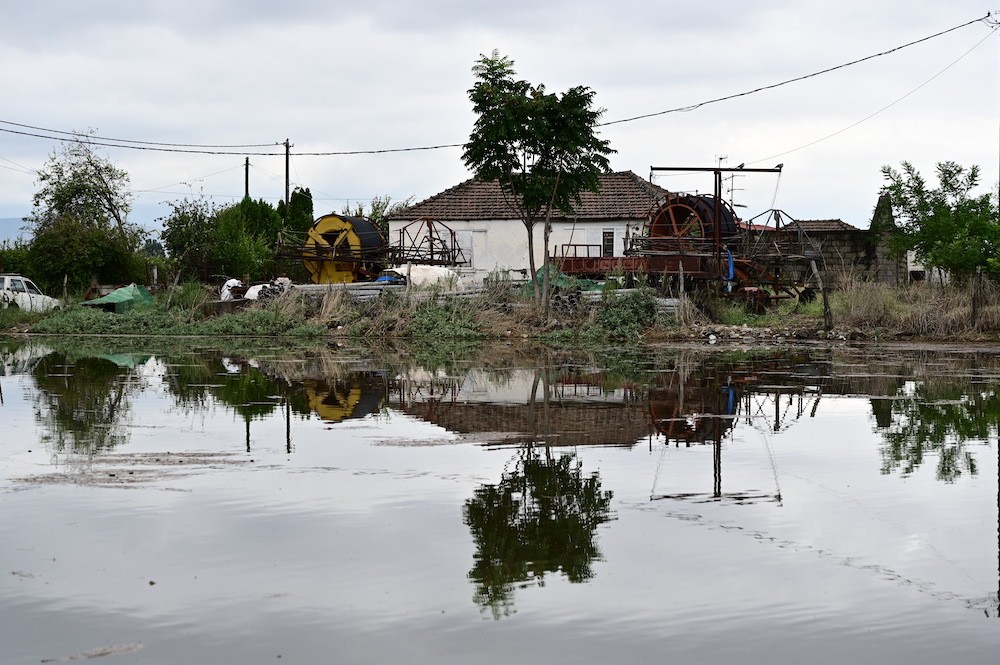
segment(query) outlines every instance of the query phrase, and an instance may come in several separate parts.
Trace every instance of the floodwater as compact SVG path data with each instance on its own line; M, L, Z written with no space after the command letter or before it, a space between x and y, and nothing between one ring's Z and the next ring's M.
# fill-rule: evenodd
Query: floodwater
M709 349L610 350L597 354L509 348L498 350L329 348L312 350L86 347L63 340L0 340L0 662L7 665L99 659L115 663L741 663L996 663L998 659L1000 357L990 349L812 348L747 352Z

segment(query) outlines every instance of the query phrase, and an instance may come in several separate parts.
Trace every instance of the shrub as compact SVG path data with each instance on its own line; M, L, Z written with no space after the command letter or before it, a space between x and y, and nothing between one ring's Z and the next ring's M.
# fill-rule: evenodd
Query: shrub
M585 328L584 335L591 337L633 339L640 335L643 330L655 324L657 316L656 303L651 292L645 289L640 289L621 296L610 295L602 300L601 305L596 309L593 322Z

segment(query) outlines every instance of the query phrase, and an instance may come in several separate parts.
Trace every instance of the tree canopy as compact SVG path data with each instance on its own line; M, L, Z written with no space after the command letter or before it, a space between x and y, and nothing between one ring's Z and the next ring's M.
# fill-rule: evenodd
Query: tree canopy
M342 214L358 217L363 217L377 226L386 239L389 234L389 223L387 219L411 205L415 197L411 196L401 201L392 201L391 196L374 196L367 205L363 203L353 204L349 202L342 209Z
M309 188L296 187L291 191L287 210L284 201L279 201L277 208L280 218L284 221L285 229L298 234L303 234L308 231L315 219L314 214L313 198Z
M51 288L62 283L64 277L72 288L84 288L94 276L103 281L122 283L142 278L141 268L135 254L146 234L142 227L128 221L133 197L129 187L128 174L98 154L85 135L78 135L65 143L60 151L53 153L37 175L38 190L34 196L32 213L25 219L32 234L29 249L29 260L33 277L44 286Z
M607 141L597 137L596 125L604 110L593 108L594 91L584 86L573 87L561 94L549 93L544 86L517 79L513 61L494 50L490 56L482 55L473 68L477 81L467 93L477 117L469 141L464 145L463 160L479 179L498 181L513 209L522 220L528 233L529 261L533 280L537 273L534 258L533 228L538 221L546 220L546 232L553 209L570 215L584 191L600 191L599 174L609 171L608 156L614 152Z
M881 191L889 195L895 216L900 223L893 240L897 251L913 250L924 266L944 269L958 279L965 279L977 268L993 273L1000 273L1000 221L995 193L972 193L979 186L979 166L966 168L952 161L941 162L936 165L937 187L932 189L911 162L902 161L900 171L886 165L881 170L887 183Z
M277 210L266 201L245 198L237 204L218 207L203 199L186 200L170 203L173 211L160 221L163 225L162 238L171 256L177 263L180 270L205 280L225 275L241 277L247 275L257 278L268 276L274 271L274 251L282 221Z

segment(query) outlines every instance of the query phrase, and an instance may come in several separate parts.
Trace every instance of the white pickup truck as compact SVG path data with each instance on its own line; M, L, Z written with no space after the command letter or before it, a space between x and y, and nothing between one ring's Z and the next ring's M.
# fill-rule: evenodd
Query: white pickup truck
M30 280L20 275L4 273L0 275L0 307L5 308L13 306L27 312L45 312L61 308L61 303L58 299L47 296Z

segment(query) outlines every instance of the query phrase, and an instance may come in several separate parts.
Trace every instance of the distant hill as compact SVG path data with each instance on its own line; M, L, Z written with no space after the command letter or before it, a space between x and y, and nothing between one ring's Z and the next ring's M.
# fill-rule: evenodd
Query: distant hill
M12 241L16 240L22 233L21 229L24 225L23 219L19 217L13 217L11 218L0 218L0 244L7 240Z

